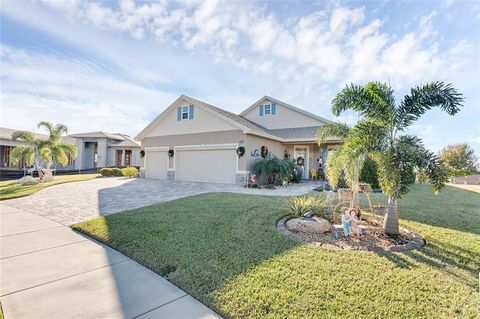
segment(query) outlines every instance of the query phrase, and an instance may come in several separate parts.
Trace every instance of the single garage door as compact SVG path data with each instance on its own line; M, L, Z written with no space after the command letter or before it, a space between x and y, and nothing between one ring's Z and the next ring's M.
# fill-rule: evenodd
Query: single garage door
M145 156L145 177L148 178L163 179L167 179L167 175L168 155L166 149L154 149L148 150L147 148Z
M229 149L221 148L195 149L185 149L177 150L176 154L175 171L176 180L185 181L215 182L218 183L235 183L235 178L237 166L237 157L234 147Z

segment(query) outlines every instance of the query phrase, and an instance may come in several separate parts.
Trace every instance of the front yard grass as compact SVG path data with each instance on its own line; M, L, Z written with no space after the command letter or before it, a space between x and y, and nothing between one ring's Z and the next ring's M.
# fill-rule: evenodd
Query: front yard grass
M73 227L115 248L168 279L227 318L474 318L479 318L478 272L480 268L480 194L450 187L437 197L433 196L428 185L415 185L411 193L400 204L401 224L422 234L428 244L422 249L403 253L382 253L326 250L314 246L296 243L276 232L275 223L282 214L279 210L281 199L274 197L221 193L199 195L108 216L75 225ZM377 202L385 201L381 194L375 194Z
M0 200L4 200L27 196L37 192L42 189L51 186L59 184L79 181L83 181L92 179L96 178L100 176L99 174L76 174L72 175L62 175L54 176L54 180L51 182L31 184L26 184L22 185L15 182L15 180L11 181L4 181L0 182Z

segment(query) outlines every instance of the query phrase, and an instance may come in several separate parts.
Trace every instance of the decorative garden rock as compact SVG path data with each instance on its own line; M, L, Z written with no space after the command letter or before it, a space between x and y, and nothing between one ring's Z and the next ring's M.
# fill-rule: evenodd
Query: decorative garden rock
M287 229L294 232L315 233L324 233L328 232L332 230L331 224L326 220L322 218L316 216L308 219L298 218L288 220L286 224Z
M36 183L38 182L37 179L29 175L27 175L21 178L16 181L17 183L22 184Z

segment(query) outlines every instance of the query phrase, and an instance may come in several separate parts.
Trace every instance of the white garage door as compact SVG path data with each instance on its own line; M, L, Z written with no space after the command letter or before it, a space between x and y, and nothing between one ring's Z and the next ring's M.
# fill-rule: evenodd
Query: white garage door
M168 158L167 149L154 149L148 150L147 148L145 156L145 178L166 179L167 177L167 172Z
M235 147L230 147L229 149L221 148L197 149L185 149L177 150L175 157L176 158L175 167L175 174L176 180L185 181L215 182L218 183L235 183L235 178L237 166L237 156L235 152Z

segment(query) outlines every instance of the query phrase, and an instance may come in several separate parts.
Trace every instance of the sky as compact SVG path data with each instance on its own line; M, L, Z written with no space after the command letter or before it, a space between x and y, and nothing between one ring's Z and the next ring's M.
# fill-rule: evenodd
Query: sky
M398 102L414 86L433 81L449 82L464 95L465 101L461 112L452 117L438 110L430 111L407 132L422 137L426 146L435 152L450 143L468 142L480 156L480 3L476 1L240 1L198 1L194 0L138 2L132 0L106 1L4 1L0 5L1 30L0 37L1 72L0 123L2 127L32 130L40 120L66 124L70 133L94 131L119 132L135 136L183 93L238 114L263 96L268 95L329 119L354 124L358 117L350 111L336 118L330 111L331 100L347 83L364 84L370 81L388 82L395 89Z

